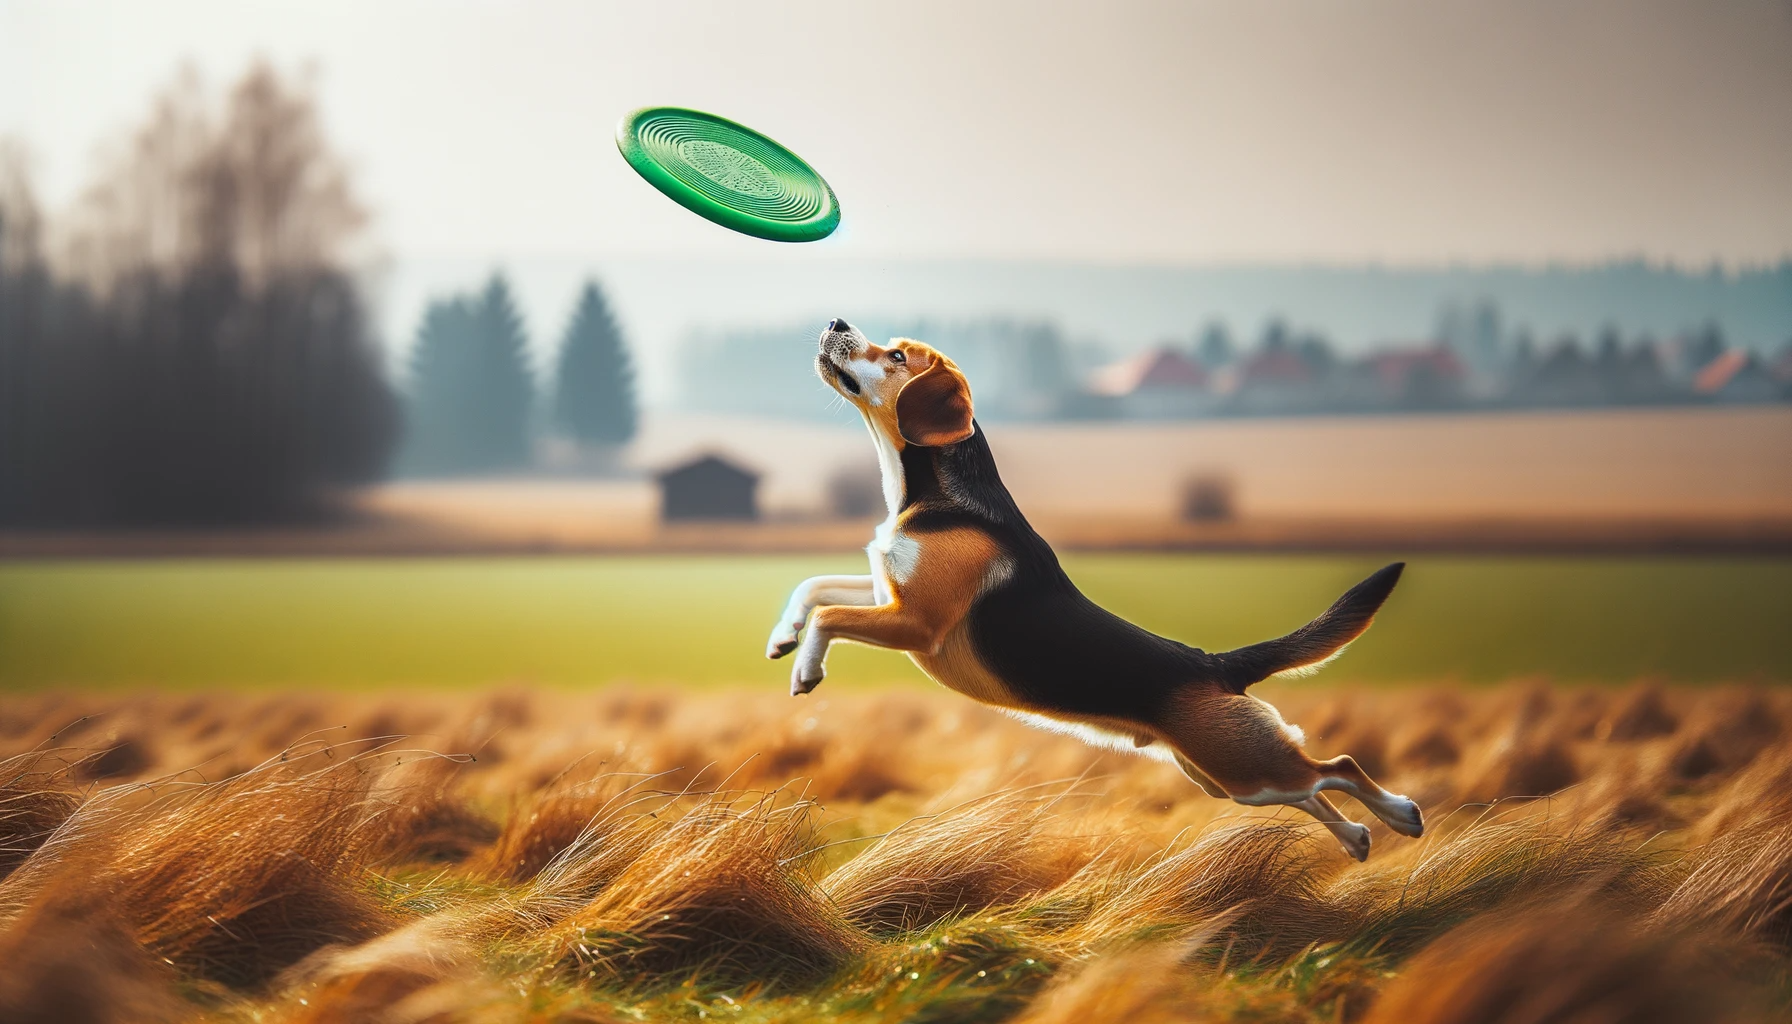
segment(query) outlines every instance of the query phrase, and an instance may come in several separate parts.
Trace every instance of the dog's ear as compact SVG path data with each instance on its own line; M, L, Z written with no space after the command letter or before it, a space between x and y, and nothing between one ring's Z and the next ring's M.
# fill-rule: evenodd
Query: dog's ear
M929 366L906 383L898 395L896 407L898 429L906 442L922 446L944 446L964 440L973 434L973 413L969 385L962 373L944 357L936 356Z

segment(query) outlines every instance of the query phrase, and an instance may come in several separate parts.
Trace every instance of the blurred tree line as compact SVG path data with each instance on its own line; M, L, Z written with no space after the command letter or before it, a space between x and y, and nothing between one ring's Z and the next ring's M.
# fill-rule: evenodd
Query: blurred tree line
M390 383L353 268L364 259L366 212L325 138L309 90L258 63L216 104L189 71L157 99L146 122L109 156L73 210L50 231L31 191L22 153L0 146L0 523L49 526L194 525L288 520L326 513L341 489L384 478L402 434L420 470L460 473L528 464L534 428L535 388L514 303L500 278L479 294L434 303L422 321L406 401ZM554 423L591 443L618 444L633 436L635 412L628 356L600 292L589 285L568 330L552 402Z
M495 273L481 291L436 300L426 309L408 364L410 407L401 470L412 475L456 475L519 469L533 463L533 439L541 433L540 412L546 415L546 428L586 448L615 448L634 438L638 423L633 366L619 328L597 283L586 282L563 335L546 400L538 404L524 324L507 281Z
M262 520L312 512L330 488L378 477L399 424L394 397L384 380L355 283L341 267L366 217L323 138L309 97L259 65L231 90L220 114L213 111L190 73L157 101L149 121L106 164L69 219L55 274L46 258L43 226L16 154L8 162L0 210L5 262L0 267L0 519L10 522L67 524L190 523Z
M948 352L973 383L979 416L987 420L1032 420L1083 417L1088 403L1080 390L1080 378L1107 358L1095 340L1069 337L1055 322L1001 317L959 321L865 317L852 320L870 338L910 337L923 340ZM677 351L679 403L689 410L823 419L838 412L839 398L812 372L796 372L813 361L819 327L831 317L824 310L800 322L774 328L688 332Z

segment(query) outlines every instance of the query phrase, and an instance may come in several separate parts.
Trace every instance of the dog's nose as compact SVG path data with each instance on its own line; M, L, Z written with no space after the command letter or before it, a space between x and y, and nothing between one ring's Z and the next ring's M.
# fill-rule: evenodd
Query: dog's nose
M839 318L833 318L828 325L828 329L830 333L845 333L852 329L849 323L843 319Z

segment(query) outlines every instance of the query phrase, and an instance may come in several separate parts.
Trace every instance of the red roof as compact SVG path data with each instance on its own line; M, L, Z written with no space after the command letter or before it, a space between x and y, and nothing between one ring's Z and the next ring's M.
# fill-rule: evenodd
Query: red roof
M1368 363L1382 386L1396 389L1405 385L1415 371L1423 369L1440 379L1461 379L1465 374L1465 369L1453 351L1447 347L1438 346L1431 348L1389 351L1376 354L1369 358Z
M1200 365L1168 347L1161 347L1098 369L1091 377L1090 387L1093 393L1118 397L1144 390L1205 390L1209 377Z
M1744 349L1731 349L1719 355L1698 372L1694 380L1694 391L1700 394L1713 394L1723 389L1751 360L1751 353Z

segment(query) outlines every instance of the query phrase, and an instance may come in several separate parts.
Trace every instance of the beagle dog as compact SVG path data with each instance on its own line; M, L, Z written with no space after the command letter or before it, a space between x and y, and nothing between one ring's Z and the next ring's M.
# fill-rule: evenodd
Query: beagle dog
M1365 631L1400 577L1404 563L1390 564L1355 586L1315 620L1286 636L1222 653L1208 653L1142 629L1087 600L1062 570L1053 550L1030 526L1003 484L974 412L968 382L951 360L926 344L900 338L882 348L838 318L821 335L816 372L863 415L876 448L889 515L868 545L869 575L812 577L796 587L768 641L768 658L794 654L791 694L807 694L823 681L828 647L838 639L903 651L931 678L953 690L1053 730L1070 732L1099 745L1138 751L1174 763L1207 794L1249 805L1289 804L1318 818L1358 861L1370 851L1369 830L1340 814L1323 793L1332 789L1356 798L1397 833L1417 837L1424 831L1420 809L1412 800L1380 788L1348 754L1321 762L1304 753L1302 733L1245 688L1270 676L1315 670Z

